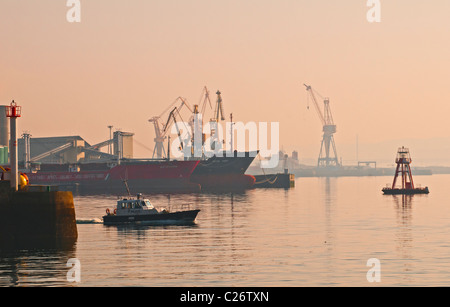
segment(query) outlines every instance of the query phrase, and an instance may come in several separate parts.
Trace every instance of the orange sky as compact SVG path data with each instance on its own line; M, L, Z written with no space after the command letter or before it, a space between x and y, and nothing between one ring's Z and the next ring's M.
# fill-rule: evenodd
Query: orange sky
M413 159L432 162L450 152L448 121L450 94L447 83L450 79L450 2L446 0L423 1L381 0L382 23L368 23L366 1L300 0L81 0L81 23L68 23L66 19L66 0L0 0L0 104L8 104L13 98L24 108L18 131L29 130L34 137L80 135L93 144L109 137L108 125L135 133L135 139L153 150L153 126L146 120L160 113L179 96L186 97L191 104L198 103L204 85L213 93L220 88L227 115L232 112L236 121L280 121L280 146L289 151L296 149L302 158L317 159L321 137L321 125L313 108L307 111L304 83L310 84L323 95L330 97L332 111L338 131L335 137L339 155L349 163L356 160L355 145L358 135L360 159L381 159L394 160L397 147L417 144L412 139L421 139L417 148L411 148ZM150 157L152 152L139 145L135 145L136 157Z

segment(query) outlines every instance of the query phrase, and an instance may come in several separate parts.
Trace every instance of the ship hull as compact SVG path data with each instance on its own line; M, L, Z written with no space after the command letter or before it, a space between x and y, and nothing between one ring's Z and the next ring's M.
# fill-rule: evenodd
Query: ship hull
M214 156L206 160L201 161L193 172L190 178L191 182L200 184L203 191L226 191L245 190L253 187L256 181L254 176L244 174L256 156L258 152L245 152L241 158L236 151L230 157L225 154L221 157Z
M201 188L199 184L191 182L189 178L199 161L138 161L134 162L125 162L110 168L106 163L87 164L79 164L80 170L75 172L65 171L61 169L68 169L68 165L43 165L40 171L33 173L26 173L29 179L31 184L48 185L58 185L60 190L64 189L80 194L113 194L118 195L126 193L126 187L123 181L126 181L131 192L156 193L176 193L199 192Z

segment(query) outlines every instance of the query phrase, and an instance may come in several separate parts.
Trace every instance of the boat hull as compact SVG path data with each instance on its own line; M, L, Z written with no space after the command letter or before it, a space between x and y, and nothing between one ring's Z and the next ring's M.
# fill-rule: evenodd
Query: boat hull
M68 190L78 194L123 194L127 192L123 180L127 181L131 193L139 192L148 193L179 193L198 192L202 189L199 184L190 181L190 176L197 165L199 161L144 161L142 162L129 162L110 167L105 163L93 163L79 164L80 170L76 172L72 172L68 171L68 165L45 165L41 167L41 170L35 173L27 173L30 184L49 185L58 185L60 190Z
M194 223L197 216L200 210L189 210L187 211L183 211L168 213L151 214L129 215L107 215L103 216L103 221L104 225L117 225L132 224L155 225L169 225L190 224Z

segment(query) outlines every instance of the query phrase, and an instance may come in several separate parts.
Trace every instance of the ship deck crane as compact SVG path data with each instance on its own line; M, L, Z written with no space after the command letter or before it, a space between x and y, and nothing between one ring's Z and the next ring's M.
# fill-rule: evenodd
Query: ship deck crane
M324 98L316 91L312 87L308 85L304 84L311 97L323 126L323 136L318 161L318 167L340 166L338 159L336 147L334 139L334 133L336 133L336 126L334 123L329 103L329 98ZM323 99L324 105L323 113L317 100L316 95Z

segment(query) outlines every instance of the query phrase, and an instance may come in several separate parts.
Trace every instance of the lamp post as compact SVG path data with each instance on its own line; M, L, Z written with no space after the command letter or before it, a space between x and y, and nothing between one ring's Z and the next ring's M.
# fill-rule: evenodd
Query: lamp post
M108 154L112 154L112 147L111 143L112 137L112 130L113 126L112 125L108 125L110 126L106 126L109 128L110 132L110 139L109 139L110 141L108 145Z

